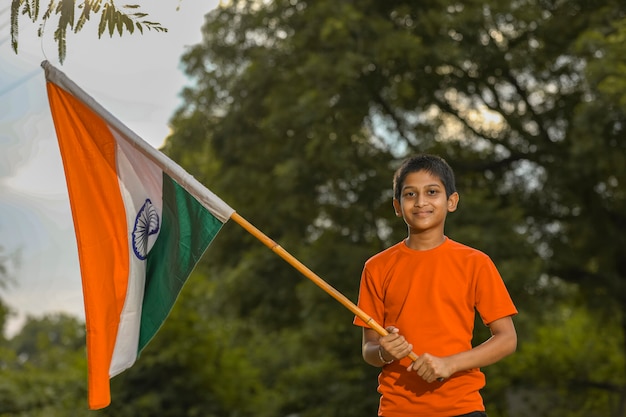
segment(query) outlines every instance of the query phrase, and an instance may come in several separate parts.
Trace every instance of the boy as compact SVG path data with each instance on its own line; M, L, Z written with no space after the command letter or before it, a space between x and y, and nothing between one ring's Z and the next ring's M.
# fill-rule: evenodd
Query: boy
M446 213L456 211L459 200L452 169L442 158L431 155L419 155L404 162L394 175L393 192L393 205L396 215L403 218L408 228L408 238L370 258L365 264L361 279L358 306L390 333L383 338L356 316L353 322L363 328L362 355L366 362L382 369L378 379L381 396L378 415L386 417L432 417L487 416L479 391L485 384L485 376L478 368L495 363L515 351L517 342L516 332L511 318L517 311L493 262L484 253L451 240L444 235ZM493 335L487 341L473 348L471 342L476 310ZM407 356L412 352L418 355L414 362Z

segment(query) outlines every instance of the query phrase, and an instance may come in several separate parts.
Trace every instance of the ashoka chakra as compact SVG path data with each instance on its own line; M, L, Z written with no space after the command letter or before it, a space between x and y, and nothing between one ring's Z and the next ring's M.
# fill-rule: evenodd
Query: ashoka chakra
M156 209L149 199L147 199L137 214L132 234L132 244L135 255L141 260L145 260L148 252L148 239L150 235L156 234L159 230L159 217Z

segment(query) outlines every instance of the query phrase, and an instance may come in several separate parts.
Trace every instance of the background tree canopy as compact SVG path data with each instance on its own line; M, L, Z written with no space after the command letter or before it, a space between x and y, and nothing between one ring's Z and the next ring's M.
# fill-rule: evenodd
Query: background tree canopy
M483 392L489 416L626 416L626 255L625 251L626 115L626 5L619 0L449 2L448 1L268 1L231 1L207 15L203 42L189 51L182 61L195 86L184 91L185 103L172 119L173 132L164 150L234 208L349 298L356 300L360 272L365 259L405 237L405 227L391 208L391 176L396 166L408 155L427 151L444 156L456 171L461 200L459 210L449 217L447 235L489 253L499 268L521 313L515 320L519 335L518 353L485 370L489 382ZM364 364L360 355L360 330L351 325L352 315L235 224L228 223L192 276L170 318L135 366L113 380L113 405L99 413L118 416L375 416L377 370ZM487 337L483 324L477 323L477 343Z

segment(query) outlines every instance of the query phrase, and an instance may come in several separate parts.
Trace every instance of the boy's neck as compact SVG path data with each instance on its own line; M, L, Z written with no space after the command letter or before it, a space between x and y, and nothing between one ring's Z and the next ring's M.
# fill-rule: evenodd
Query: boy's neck
M410 233L405 241L405 245L410 249L423 251L433 249L439 246L445 242L446 236L442 233Z

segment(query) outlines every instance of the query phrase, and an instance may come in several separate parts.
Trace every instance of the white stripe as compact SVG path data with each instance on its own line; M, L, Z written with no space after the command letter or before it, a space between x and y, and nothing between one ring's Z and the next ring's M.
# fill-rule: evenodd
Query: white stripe
M137 257L133 249L133 230L138 213L148 198L157 212L159 223L159 231L162 214L162 171L131 145L115 131L111 129L113 135L117 141L117 160L118 180L126 211L128 233L129 257L130 261L127 293L120 319L118 333L109 372L111 377L116 375L133 365L137 357L142 302L144 294L146 267L146 261ZM158 235L158 233L149 236L146 254L151 249Z

